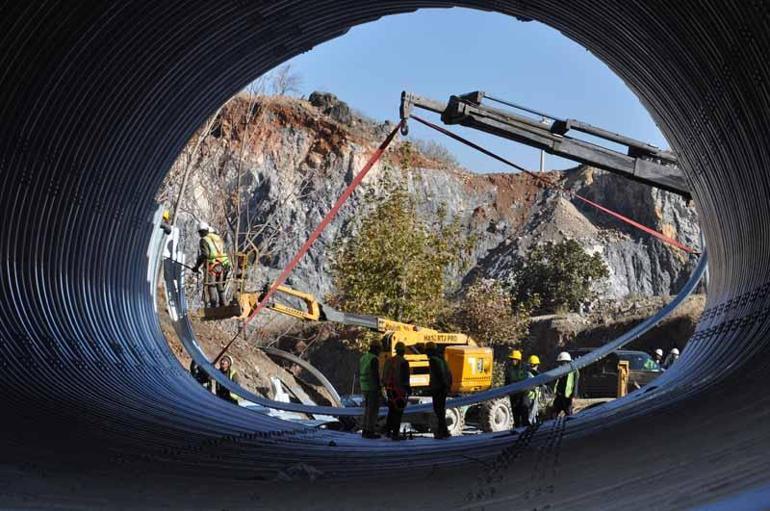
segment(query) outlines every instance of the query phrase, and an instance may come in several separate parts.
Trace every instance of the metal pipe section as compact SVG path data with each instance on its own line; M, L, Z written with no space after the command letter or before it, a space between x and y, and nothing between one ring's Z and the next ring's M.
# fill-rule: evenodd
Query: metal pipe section
M88 3L37 0L4 3L0 26L0 195L4 207L0 288L0 380L4 391L0 406L0 507L139 508L392 509L579 509L690 508L712 503L710 510L764 504L770 482L770 437L765 422L770 400L763 390L770 361L768 346L770 291L769 125L770 111L770 4L760 1L716 0L679 2L590 0L561 1L337 0L256 2L185 0ZM154 196L168 168L196 128L230 96L270 68L363 22L420 8L459 6L490 10L548 24L598 56L628 84L664 132L687 176L709 248L709 293L706 311L679 362L651 387L575 417L548 422L532 431L404 442L364 441L352 435L302 427L227 404L201 389L177 363L160 331L154 300L154 261L149 253Z

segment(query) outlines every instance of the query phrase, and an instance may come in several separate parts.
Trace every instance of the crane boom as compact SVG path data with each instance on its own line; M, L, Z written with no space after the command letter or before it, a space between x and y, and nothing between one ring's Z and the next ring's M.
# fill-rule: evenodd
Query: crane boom
M600 168L649 185L663 189L690 198L690 190L684 174L678 166L676 156L672 152L660 149L653 145L573 119L555 119L525 107L491 97L480 91L450 97L449 102L442 102L423 97L404 91L401 97L400 114L402 119L409 118L414 107L440 114L442 122L449 125L458 124L538 148L555 155ZM570 136L568 132L580 132L611 143L626 146L626 153ZM485 97L512 107L542 116L541 120L481 104Z

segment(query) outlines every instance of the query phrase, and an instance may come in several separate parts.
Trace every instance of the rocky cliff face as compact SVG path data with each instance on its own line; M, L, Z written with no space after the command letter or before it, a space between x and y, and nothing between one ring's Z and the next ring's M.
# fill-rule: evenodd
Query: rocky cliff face
M671 294L678 289L694 266L694 260L654 239L569 199L565 193L539 189L530 177L522 174L475 174L414 150L405 159L403 142L398 141L374 168L293 274L289 284L324 297L333 287L328 268L328 252L336 237L349 232L354 215L360 215L363 195L368 190L381 193L387 172L403 180L416 201L419 215L430 221L440 208L460 219L464 232L477 238L471 271L456 278L466 283L477 275L506 280L514 258L522 256L531 244L570 238L577 239L588 251L600 253L611 271L606 291L607 297ZM260 99L252 109L260 111L254 123L253 138L242 137L226 144L237 144L238 163L232 158L209 162L220 154L228 126L224 122L202 146L180 220L186 231L188 257L194 257L197 246L193 217L207 219L232 238L235 215L223 212L219 201L210 198L213 171L232 190L240 167L240 232L250 232L240 243L259 247L261 265L252 271L253 288L275 276L295 253L393 125L363 119L330 94L311 95L312 102L286 98ZM549 178L562 182L566 190L577 192L693 246L699 245L699 231L695 210L679 198L595 169L580 167L568 171L548 173Z

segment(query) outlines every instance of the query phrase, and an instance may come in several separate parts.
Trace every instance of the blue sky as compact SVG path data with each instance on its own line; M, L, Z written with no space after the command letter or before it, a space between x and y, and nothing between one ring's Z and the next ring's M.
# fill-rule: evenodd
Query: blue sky
M588 51L547 26L534 22L520 22L511 17L473 10L454 9L425 9L413 13L387 17L352 29L346 34L289 61L293 70L302 76L301 94L306 95L315 90L333 92L352 107L377 120L397 120L400 91L405 90L436 99L446 100L450 95L481 89L497 96L563 118L575 118L664 147L669 146L640 102L618 77ZM539 150L461 127L451 127L457 132L527 167L535 169L539 166ZM411 136L439 141L453 152L464 167L481 172L511 170L485 156L412 122ZM546 168L564 168L574 166L572 162L546 155ZM439 117L424 111L424 117L435 121Z

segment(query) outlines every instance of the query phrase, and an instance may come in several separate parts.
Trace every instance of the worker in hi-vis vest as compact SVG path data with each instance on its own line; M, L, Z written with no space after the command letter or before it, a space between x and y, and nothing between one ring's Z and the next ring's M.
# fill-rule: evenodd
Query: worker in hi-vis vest
M228 379L237 384L239 384L239 379L238 374L234 367L234 363L233 358L229 355L225 355L220 359L219 366L219 371L225 375ZM217 396L231 403L238 405L239 403L239 399L237 395L231 392L222 385L215 381L215 392Z
M363 438L375 439L381 437L376 432L376 424L381 400L382 392L381 381L379 371L379 363L378 356L381 350L381 345L378 340L374 340L370 344L367 352L362 355L359 361L359 379L361 391L364 397L365 403L365 411L363 419L362 434Z
M577 393L578 389L579 374L576 369L560 377L557 381L554 387L554 392L555 396L552 409L552 418L556 419L562 411L567 417L573 414L573 399ZM572 360L571 355L567 352L562 352L557 356L557 361L560 366L569 364Z
M208 302L209 307L218 307L226 305L225 290L225 284L231 267L229 258L224 249L224 243L221 237L214 232L206 222L201 221L198 226L198 233L200 237L199 254L194 270L199 271L200 267L205 264L204 281L204 301Z

